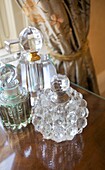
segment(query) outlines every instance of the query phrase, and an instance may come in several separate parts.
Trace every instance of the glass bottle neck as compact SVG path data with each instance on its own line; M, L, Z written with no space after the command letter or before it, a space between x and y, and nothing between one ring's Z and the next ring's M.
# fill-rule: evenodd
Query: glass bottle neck
M3 94L5 98L12 98L18 96L20 94L19 85L17 85L11 88L4 88L3 90Z

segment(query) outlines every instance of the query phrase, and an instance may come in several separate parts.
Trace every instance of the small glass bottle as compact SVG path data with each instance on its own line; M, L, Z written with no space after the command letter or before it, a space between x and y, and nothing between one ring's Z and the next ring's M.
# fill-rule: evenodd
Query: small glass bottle
M7 64L6 65L0 68L1 83L2 89L1 93L0 94L0 114L4 127L10 130L15 131L21 129L22 127L26 127L31 121L32 117L31 112L31 107L29 95L26 91L26 90L20 87L17 78L16 80L16 75L15 68L13 65Z

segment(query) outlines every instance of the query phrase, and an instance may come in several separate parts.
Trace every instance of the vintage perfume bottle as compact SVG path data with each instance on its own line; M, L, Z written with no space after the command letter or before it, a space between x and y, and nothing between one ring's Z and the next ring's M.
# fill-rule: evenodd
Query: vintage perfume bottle
M70 83L68 78L64 75L57 75L52 78L51 84L51 88L42 91L38 93L35 101L34 114L32 121L33 125L35 126L35 130L36 130L42 133L43 137L46 139L51 139L57 142L60 142L68 140L72 140L76 134L81 133L86 126L87 124L87 119L89 112L87 108L87 103L83 98L82 94L70 87Z
M22 31L19 36L21 46L23 49L23 51L20 62L21 78L21 82L23 87L30 92L38 92L36 91L41 90L44 88L49 88L51 87L51 83L50 83L52 76L57 74L54 66L50 60L48 54L46 54L44 48L41 50L44 45L42 35L39 30L34 27L29 26ZM41 51L41 53L39 52Z
M40 56L38 55L38 51L41 49L42 45L42 37L40 33L36 28L30 26L22 30L20 34L19 33L19 38L21 46L23 50L21 57L20 63L21 77L21 81L22 87L24 87L27 91L31 92L35 92L39 89L42 84L42 76L41 65Z
M8 129L15 131L27 126L27 124L31 122L32 115L31 114L31 107L29 95L26 91L26 90L20 87L19 84L18 80L16 78L16 69L13 65L7 64L6 65L0 68L0 73L1 85L2 89L0 93L0 114L4 127L6 127Z

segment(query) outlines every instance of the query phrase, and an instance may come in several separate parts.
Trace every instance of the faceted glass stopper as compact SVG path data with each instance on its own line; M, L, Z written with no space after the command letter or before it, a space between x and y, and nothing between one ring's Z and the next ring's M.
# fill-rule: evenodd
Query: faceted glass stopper
M0 76L1 84L3 88L9 88L13 86L16 78L16 70L15 66L14 66L10 64L7 64L3 66L0 68Z
M65 75L63 75L59 74L54 76L53 77L51 81L51 88L54 93L52 95L52 101L56 103L63 103L69 100L69 98L70 98L66 92L70 87L70 82L67 76Z
M70 86L70 82L67 76L65 75L57 74L59 75L56 75L52 78L51 83L51 87L53 91L57 92L58 91L63 91L61 92L66 91L67 91Z
M29 27L26 28L21 31L19 35L20 43L21 46L25 51L34 52L36 51L37 52L42 48L43 40L42 35L40 31L34 27L29 26Z

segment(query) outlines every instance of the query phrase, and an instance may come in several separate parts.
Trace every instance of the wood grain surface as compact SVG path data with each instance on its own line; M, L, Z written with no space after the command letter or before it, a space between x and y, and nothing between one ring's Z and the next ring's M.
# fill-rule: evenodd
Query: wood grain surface
M6 140L4 144L0 148L0 170L104 170L105 168L105 100L93 94L79 88L75 87L78 91L82 92L82 93L88 104L88 108L90 113L88 119L88 124L86 128L84 129L82 134L76 135L74 139L71 141L62 142L58 144L56 142L49 140L45 140L43 139L41 134L37 132L36 133L32 124L29 125L24 129L22 131L15 134L7 132Z

